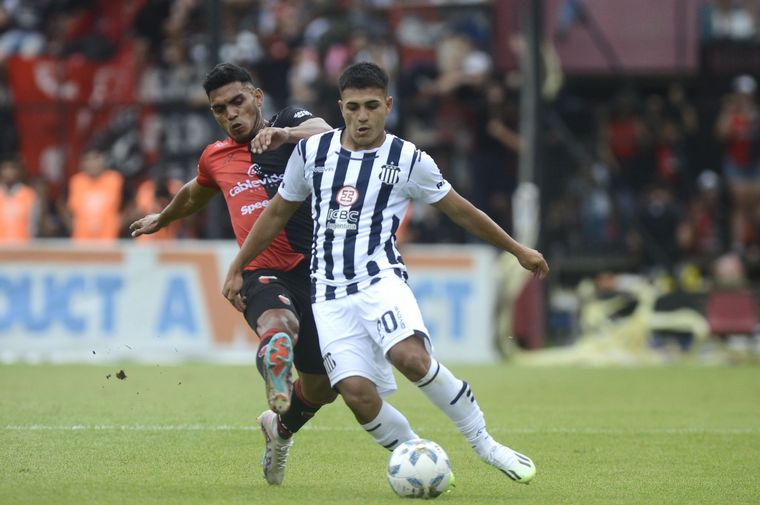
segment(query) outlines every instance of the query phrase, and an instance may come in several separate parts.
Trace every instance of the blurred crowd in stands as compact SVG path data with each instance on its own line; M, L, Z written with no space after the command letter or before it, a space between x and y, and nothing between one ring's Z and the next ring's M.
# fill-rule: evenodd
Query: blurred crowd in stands
M489 2L443 9L432 7L412 16L401 16L395 2L383 0L302 1L290 0L221 0L218 12L202 0L0 0L0 241L30 237L70 237L81 240L126 237L126 226L136 217L162 208L182 183L195 175L195 160L205 146L223 134L213 122L200 81L215 61L211 53L218 48L219 59L247 66L266 94L265 116L290 103L300 104L335 126L341 125L335 81L342 68L355 61L372 59L391 74L395 108L388 127L429 152L456 187L509 231L512 225L512 194L518 184L518 159L523 145L519 132L520 74L497 70L492 53L494 38ZM740 75L707 93L687 78L570 82L547 103L548 120L544 133L542 190L544 219L543 246L548 255L629 257L634 265L674 267L687 259L705 265L730 250L738 253L751 264L760 265L760 123L757 82L751 75ZM80 146L71 169L57 150L31 161L22 148L22 137L34 130L39 107L20 104L13 64L32 59L63 61L70 66L118 62L136 82L120 95L118 78L94 83L91 94L76 105L75 120L55 132L65 147L73 130L87 123L91 133ZM757 40L760 9L757 1L713 0L700 9L702 39ZM404 239L410 242L464 242L473 240L425 205L411 211ZM160 237L221 238L232 237L222 200L214 202L204 215L165 231ZM520 53L522 45L516 36L511 50ZM108 105L111 111L104 122L99 115ZM54 91L60 100L67 90ZM32 125L21 127L19 117ZM216 36L211 25L222 27Z

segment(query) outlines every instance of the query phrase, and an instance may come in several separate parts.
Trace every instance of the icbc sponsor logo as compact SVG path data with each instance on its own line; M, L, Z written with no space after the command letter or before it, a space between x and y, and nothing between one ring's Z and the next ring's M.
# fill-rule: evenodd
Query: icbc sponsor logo
M329 209L327 216L327 227L330 229L337 229L356 230L358 221L359 221L360 212L358 211L347 209Z
M357 211L345 209L332 209L328 211L328 220L332 221L337 220L343 220L347 221L356 222L359 216L359 212Z

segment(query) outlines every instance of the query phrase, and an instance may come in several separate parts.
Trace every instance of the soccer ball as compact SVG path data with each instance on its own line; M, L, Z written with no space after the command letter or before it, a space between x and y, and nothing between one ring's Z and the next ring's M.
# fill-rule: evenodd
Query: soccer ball
M438 444L429 440L421 439L415 439L400 444L392 453L388 462L387 473L388 480L395 493L402 497L426 498L434 498L445 492L453 481L453 476L448 456Z

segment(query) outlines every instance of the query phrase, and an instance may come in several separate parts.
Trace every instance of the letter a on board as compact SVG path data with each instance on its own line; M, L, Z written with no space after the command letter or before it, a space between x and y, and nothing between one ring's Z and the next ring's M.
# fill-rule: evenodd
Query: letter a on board
M174 332L184 332L193 336L197 334L198 327L192 307L192 302L189 294L189 290L185 278L177 275L169 278L162 308L159 315L160 319L158 329L159 333Z

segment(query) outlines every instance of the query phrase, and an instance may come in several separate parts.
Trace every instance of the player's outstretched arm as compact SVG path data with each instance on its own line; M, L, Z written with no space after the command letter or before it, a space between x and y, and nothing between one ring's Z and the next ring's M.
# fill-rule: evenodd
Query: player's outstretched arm
M333 128L321 118L311 118L294 127L265 127L260 130L251 142L251 147L253 152L259 154L265 151L276 149L282 145L288 143L295 143L302 139L308 138L314 135L328 131Z
M505 251L513 254L524 268L543 278L548 274L549 268L547 263L542 254L538 251L521 244L514 239L487 215L451 188L447 195L433 205L443 212L457 224L476 236Z
M230 265L222 291L223 296L238 310L242 312L245 310L245 301L240 294L242 286L242 272L247 265L268 247L303 202L293 202L283 199L278 192L270 201L268 206L256 221L236 256Z
M170 202L160 213L150 214L132 223L129 228L132 237L137 237L144 234L152 234L176 220L184 218L197 212L206 206L211 198L216 194L218 190L200 185L194 178L183 186L177 193Z

